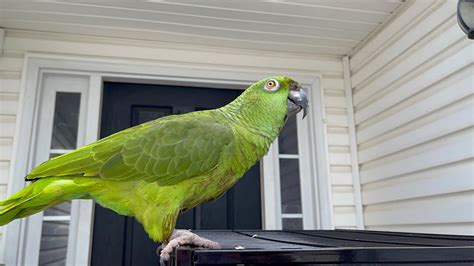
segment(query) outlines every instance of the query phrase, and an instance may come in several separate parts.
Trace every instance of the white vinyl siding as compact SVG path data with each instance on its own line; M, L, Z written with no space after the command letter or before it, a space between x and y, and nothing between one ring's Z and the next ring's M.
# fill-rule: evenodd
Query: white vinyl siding
M329 170L333 210L333 222L335 228L341 228L356 229L356 216L354 198L352 171L352 165L350 151L348 123L347 111L346 104L346 100L343 77L341 72L341 75L323 75L323 88L325 103L328 151L329 155Z
M23 61L23 54L15 52L4 52L2 57L0 55L0 199L5 199L7 192L7 187L9 179L11 160L13 149L13 143L15 132L16 117L17 113L20 87ZM3 231L3 227L0 227L0 243L1 241L1 236Z
M466 38L455 21L456 1L416 1L393 20L351 57L351 78L353 97L364 219L366 229L457 234L474 234L474 77L474 44Z

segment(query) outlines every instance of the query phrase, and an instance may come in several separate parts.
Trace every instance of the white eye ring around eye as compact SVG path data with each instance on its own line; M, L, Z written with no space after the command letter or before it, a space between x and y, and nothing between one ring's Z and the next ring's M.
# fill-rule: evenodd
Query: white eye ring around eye
M279 88L279 82L277 80L273 79L268 79L270 80L267 80L264 86L264 88L265 90L273 92L273 91L277 91Z

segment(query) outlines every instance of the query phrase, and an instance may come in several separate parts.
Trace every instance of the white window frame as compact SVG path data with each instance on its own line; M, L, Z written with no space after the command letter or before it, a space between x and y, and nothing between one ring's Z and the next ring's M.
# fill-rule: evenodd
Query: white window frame
M20 102L8 194L10 195L26 186L23 178L34 166L34 153L31 148L36 142L34 130L38 121L35 116L38 109L42 75L46 73L58 73L74 75L88 76L90 83L87 100L87 116L85 124L85 144L98 139L103 81L118 81L178 85L198 85L204 87L213 87L242 88L263 77L281 74L289 75L299 81L308 91L310 102L310 108L307 120L299 120L297 125L300 155L300 169L302 192L302 202L304 211L303 224L305 229L333 229L328 164L328 156L325 125L323 114L324 104L320 85L321 75L282 69L278 71L255 68L226 67L195 65L190 63L177 65L167 62L151 62L147 60L88 58L64 55L56 55L36 53L27 53L25 57L20 95ZM277 165L274 161L278 159L277 150L273 146L263 160L262 189L263 200L262 209L263 225L265 229L281 229L280 191ZM92 238L93 206L92 201L79 201L77 208L77 219L69 224L77 234L68 236L75 244L68 256L68 263L76 265L89 265ZM25 237L31 229L28 225L34 223L35 216L11 222L5 229L2 244L6 265L23 265L29 255L28 242Z
M41 127L32 129L38 133L35 135L36 140L32 145L36 147L32 150L33 164L37 165L49 159L49 155L54 151L51 148L53 125L56 97L58 92L68 92L79 93L81 96L79 110L78 133L76 146L80 147L86 144L85 133L89 131L86 127L86 119L89 108L93 110L88 102L89 86L85 87L81 87L74 84L76 79L89 80L89 76L81 75L67 75L45 71L41 71L39 84L40 88L40 94L38 94L38 111L36 119ZM34 265L38 264L42 232L42 224L44 220L43 211L30 217L29 221L25 228L25 238L29 240L25 242L25 254L27 254L21 264L30 265ZM78 227L78 219L70 219L79 215L79 209L81 205L88 205L92 206L92 202L82 202L76 199L71 206L71 213L69 219L69 233L67 251L67 265L72 265L74 261L76 238ZM47 82L57 78L71 81L68 87L63 87L51 86ZM68 151L55 150L62 154ZM67 218L55 216L49 218Z
M321 76L311 80L296 78L307 91L310 102L310 109L307 119L302 119L303 114L299 113L297 119L298 158L299 164L302 215L296 214L282 214L281 207L281 197L280 180L279 159L282 158L278 147L278 139L273 143L268 153L263 159L264 200L264 215L265 219L264 228L271 230L277 230L282 229L282 218L303 218L303 229L334 229L333 225L331 193L329 179L329 172L327 142L326 130L324 114L324 101L320 83Z
M298 113L296 123L298 150L298 154L283 154L279 153L279 144L277 138L272 144L268 153L263 160L263 166L264 191L263 195L266 203L271 202L272 206L265 205L265 229L277 230L282 229L282 218L302 218L303 222L303 229L313 229L320 228L316 217L317 207L314 190L314 176L312 166L310 150L309 141L311 132L309 130L309 119L302 119L302 113ZM302 214L283 214L281 208L280 165L280 159L294 159L298 160L299 166L299 178L301 198L301 204Z

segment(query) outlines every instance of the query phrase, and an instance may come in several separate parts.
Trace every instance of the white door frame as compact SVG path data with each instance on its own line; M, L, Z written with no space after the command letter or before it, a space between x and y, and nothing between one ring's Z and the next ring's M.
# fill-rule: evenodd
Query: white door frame
M89 142L94 141L97 137L96 133L92 138L86 139L85 132L95 132L86 128L86 122L87 116L94 112L94 107L87 101L92 98L88 96L91 85L86 82L91 78L87 75L65 75L61 74L57 77L55 73L40 70L40 80L39 84L41 92L37 117L38 123L42 126L35 129L37 142L31 145L33 164L37 165L49 159L50 153L64 153L67 151L55 150L51 150L51 146L55 105L55 99L58 92L68 92L79 93L81 96L79 112L77 147L82 146ZM27 235L24 236L29 240L25 244L25 254L28 254L20 264L25 265L33 265L38 264L42 232L41 224L45 220L43 216L43 211L30 217L29 221L25 231ZM74 260L76 253L82 250L76 250L76 240L79 235L77 231L79 224L90 223L89 219L85 221L77 219L65 219L70 221L69 227L70 235L68 238L67 253L72 255L67 256L66 264L71 265L78 261ZM84 206L92 206L91 201L84 201L76 200L72 202L70 217L78 217L80 208ZM64 85L65 82L69 84L68 88ZM57 216L46 218L61 218ZM47 84L55 84L52 86L47 86Z
M309 119L298 125L298 131L305 130L305 134L298 133L299 137L307 138L306 145L300 146L312 165L301 177L302 186L313 189L314 193L309 194L302 191L302 201L313 219L303 221L306 228L318 228L325 229L332 228L332 211L330 190L327 143L323 112L324 104L320 83L321 77L319 73L311 74L282 68L269 70L252 67L247 68L226 66L216 66L162 62L152 62L145 60L94 58L36 53L27 53L25 57L20 94L18 118L14 143L8 191L8 196L25 187L24 177L33 167L33 152L31 148L35 142L36 116L39 104L41 80L42 73L59 73L90 76L90 82L86 128L86 143L97 140L100 121L102 82L106 80L116 80L175 85L190 85L208 87L242 88L263 77L283 74L288 75L301 83L308 91L310 102ZM27 218L12 222L6 228L2 242L6 265L19 265L24 261L26 248L25 237L32 219ZM77 265L88 264L91 244L93 215L93 204L89 201L84 201L79 207L79 223L75 225L77 229L76 251L73 262ZM263 174L264 203L263 205L264 229L278 229L276 205L280 203L275 197L279 185L275 186L271 165L266 165ZM263 163L267 162L269 157L267 156Z

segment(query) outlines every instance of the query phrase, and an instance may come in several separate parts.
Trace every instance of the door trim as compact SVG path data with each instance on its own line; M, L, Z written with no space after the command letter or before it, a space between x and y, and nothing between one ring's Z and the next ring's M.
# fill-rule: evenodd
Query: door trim
M36 115L39 102L42 75L46 73L60 73L76 75L88 75L90 79L89 97L87 100L92 108L87 117L86 143L97 140L100 123L100 111L102 87L103 81L119 81L179 85L197 84L203 87L220 87L243 88L264 77L283 73L296 79L307 89L310 97L310 108L308 117L303 128L307 128L308 150L311 166L311 173L305 185L310 185L314 190L314 195L310 197L304 196L303 200L312 202L311 212L315 221L311 227L323 229L333 228L326 129L324 117L324 105L320 74L303 71L288 70L283 68L269 70L252 67L245 68L234 66L215 66L187 63L151 62L146 60L95 58L37 53L27 53L24 60L17 121L13 149L12 161L7 194L11 195L25 186L24 176L33 168L32 147L35 142ZM5 251L4 257L6 265L17 265L25 259L25 236L32 218L25 218L11 223L5 228L2 246ZM88 202L79 208L79 216L78 231L74 259L75 265L83 265L89 263L92 237L92 203ZM265 170L262 188L270 190L263 193L263 224L266 229L279 228L274 219L277 217L276 209L271 206L276 202L273 194L269 193L275 186L267 185L272 174ZM264 167L270 169L271 165Z

